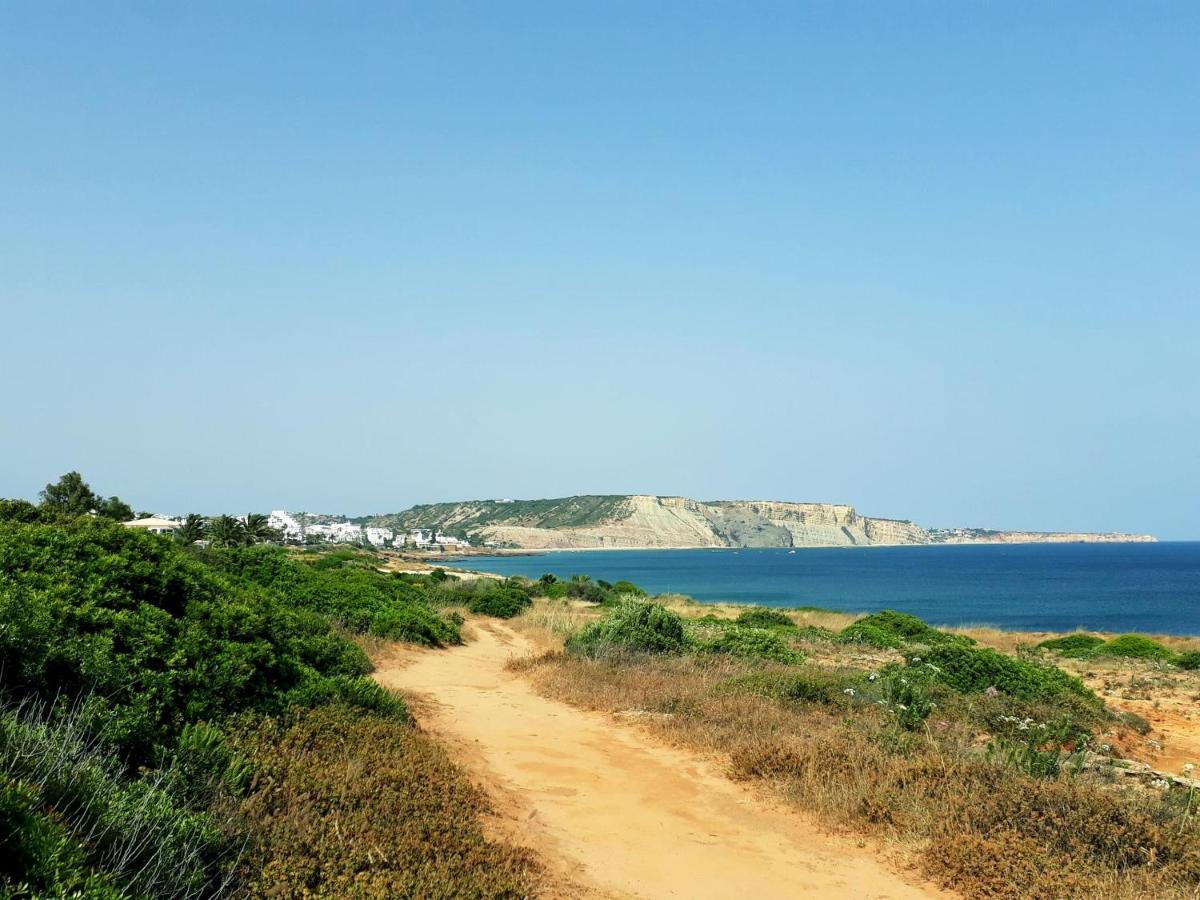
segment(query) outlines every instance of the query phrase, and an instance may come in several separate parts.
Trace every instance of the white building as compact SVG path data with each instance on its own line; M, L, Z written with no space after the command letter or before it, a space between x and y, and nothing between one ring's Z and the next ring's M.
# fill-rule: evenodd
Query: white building
M362 541L364 536L362 526L352 523L340 522L309 525L305 528L306 534L322 540L341 543L358 543Z
M435 543L444 547L470 547L469 541L463 540L443 534L439 530L434 539Z
M303 529L299 520L286 510L274 510L269 514L268 521L270 527L283 533L285 540L299 541L303 540Z
M390 529L368 526L365 531L367 541L374 546L383 547L392 542L394 537L393 533Z

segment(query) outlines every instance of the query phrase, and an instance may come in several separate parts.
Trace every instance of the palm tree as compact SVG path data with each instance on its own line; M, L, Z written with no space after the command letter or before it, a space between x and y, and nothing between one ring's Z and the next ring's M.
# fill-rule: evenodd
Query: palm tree
M263 541L277 540L280 536L277 530L270 527L268 516L260 513L251 513L246 516L244 530L247 543L257 543Z
M246 541L246 533L244 524L236 518L226 515L221 515L212 520L209 526L209 536L213 546L224 547L234 547L243 545Z
M207 524L201 515L191 513L186 516L184 521L176 531L175 536L178 542L185 546L189 546L204 538L207 530Z

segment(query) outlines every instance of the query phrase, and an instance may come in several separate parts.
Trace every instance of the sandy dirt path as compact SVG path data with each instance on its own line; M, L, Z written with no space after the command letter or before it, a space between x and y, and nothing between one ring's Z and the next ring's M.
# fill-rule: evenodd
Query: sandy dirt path
M553 886L548 892L616 897L677 898L913 898L941 896L930 888L912 885L852 841L822 833L793 813L772 809L700 757L661 745L631 726L542 697L522 677L505 669L508 659L534 651L527 639L501 624L473 629L473 639L466 646L382 660L376 676L384 685L417 694L416 714L423 727L447 741L463 766L497 798L504 817L512 822L519 839L538 849L562 882L588 886L575 891Z

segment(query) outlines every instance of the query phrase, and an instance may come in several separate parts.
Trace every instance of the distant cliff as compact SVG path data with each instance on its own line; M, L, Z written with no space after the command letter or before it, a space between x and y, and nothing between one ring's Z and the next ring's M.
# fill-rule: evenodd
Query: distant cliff
M773 501L698 501L686 498L645 495L592 496L529 501L489 500L417 506L400 513L369 518L367 523L402 529L436 529L500 546L527 549L758 547L861 546L949 543L1154 540L1146 536L990 532L978 529L929 531L909 521L861 516L851 505Z

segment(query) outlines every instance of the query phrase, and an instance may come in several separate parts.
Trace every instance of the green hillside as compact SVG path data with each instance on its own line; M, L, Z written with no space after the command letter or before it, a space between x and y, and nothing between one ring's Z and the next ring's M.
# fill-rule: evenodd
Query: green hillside
M369 524L398 529L439 528L452 533L470 534L490 525L514 525L543 528L562 528L601 524L620 517L624 513L628 500L626 495L581 495L563 498L531 500L486 500L418 505L402 512L372 517L367 520Z

